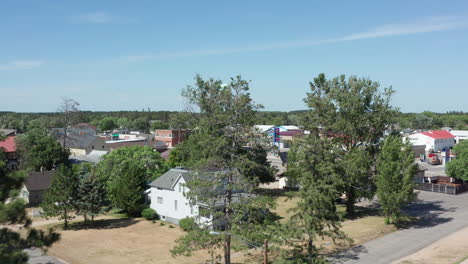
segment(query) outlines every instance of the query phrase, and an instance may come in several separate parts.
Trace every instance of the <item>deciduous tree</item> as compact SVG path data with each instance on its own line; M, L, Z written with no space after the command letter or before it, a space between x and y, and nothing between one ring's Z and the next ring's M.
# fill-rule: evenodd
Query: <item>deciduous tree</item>
M42 168L48 170L55 168L61 164L68 164L69 151L63 149L54 137L48 135L46 129L42 127L34 127L26 133L16 137L17 148L19 155L19 161L21 169L26 169L36 171L40 170Z
M389 135L384 141L377 163L377 192L378 198L386 217L386 223L390 223L398 221L401 214L401 208L416 198L416 193L412 192L415 185L414 178L418 166L414 162L414 155L410 143L403 143L401 136Z
M311 90L304 99L310 109L305 122L306 127L313 130L320 128L322 136L332 138L334 143L341 146L341 157L338 161L343 161L340 169L343 185L341 190L347 194L347 214L354 215L354 205L357 200L365 197L369 198L373 196L375 188L372 169L380 140L386 128L392 123L396 110L389 104L393 92L392 88L386 88L382 91L379 90L380 85L376 82L366 79L353 76L347 78L343 75L327 81L325 74L321 74L310 83ZM356 168L351 172L346 169L349 164L362 167L360 169ZM370 158L370 162L360 164L357 162L366 156ZM360 149L359 153L353 150Z
M456 154L456 158L452 160L446 165L447 169L447 174L451 177L453 177L460 180L467 181L468 181L468 140L464 140L459 143L454 147L452 152Z
M144 191L147 187L147 184L168 170L168 166L162 158L159 153L150 147L135 146L119 148L104 156L103 160L96 166L96 175L100 181L106 186L107 197L112 203L116 207L124 210L131 214L136 215L140 213L143 208L144 202Z

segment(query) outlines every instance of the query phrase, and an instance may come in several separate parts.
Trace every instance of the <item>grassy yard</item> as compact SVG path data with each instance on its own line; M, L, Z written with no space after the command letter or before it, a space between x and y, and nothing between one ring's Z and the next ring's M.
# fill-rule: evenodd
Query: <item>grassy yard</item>
M99 219L93 228L83 229L78 221L73 222L70 230L59 230L63 238L49 249L49 254L60 258L70 263L82 264L93 263L201 263L210 258L207 252L196 252L192 257L172 257L169 251L175 244L175 240L184 233L177 226L166 223L162 226L160 220L155 223L141 219L127 218L113 211L110 214ZM344 232L354 240L355 246L397 230L394 225L385 225L383 218L374 211L359 210L360 217L353 220L347 220L342 223ZM284 196L276 196L278 206L275 212L280 216L284 218L279 221L285 221L293 214L287 211L295 205L297 198L288 199ZM261 258L258 252L253 252L252 256L246 256L236 253L232 260L237 263L257 263ZM324 247L323 254L349 247L351 245L335 245L328 240L319 241ZM45 229L55 225L60 229L61 224L54 223L39 227ZM344 207L339 206L339 211L344 213Z
M398 229L393 225L386 225L384 222L384 217L379 215L379 211L363 208L357 208L356 218L352 220L345 220L342 224L342 230L354 241L353 246L362 244L367 241L374 239L395 231ZM279 221L287 221L293 213L288 210L296 205L298 198L289 199L285 196L278 196L276 199L278 206L275 213L284 218ZM324 253L326 253L350 247L350 245L335 245L328 240L319 241L324 248ZM345 211L345 205L338 205L337 210L344 215Z

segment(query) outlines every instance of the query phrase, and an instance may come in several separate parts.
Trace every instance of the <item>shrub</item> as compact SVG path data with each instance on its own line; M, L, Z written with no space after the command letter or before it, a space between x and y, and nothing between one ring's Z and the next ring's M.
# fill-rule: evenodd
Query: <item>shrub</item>
M143 217L148 220L155 220L157 218L157 214L155 210L151 208L147 208L143 210L142 211L141 213L142 217Z
M189 232L193 230L197 227L197 225L194 219L195 218L187 217L183 219L182 218L179 222L179 225L182 230L186 232Z
M174 226L173 225L169 225L169 228L174 228Z

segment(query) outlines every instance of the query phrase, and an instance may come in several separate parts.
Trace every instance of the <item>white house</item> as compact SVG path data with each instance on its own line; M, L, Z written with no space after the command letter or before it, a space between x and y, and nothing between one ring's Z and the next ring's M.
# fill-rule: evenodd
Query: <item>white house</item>
M197 222L202 225L206 224L213 225L217 225L213 228L219 228L223 225L219 220L215 222L212 218L212 214L213 210L222 210L224 207L224 199L213 199L210 201L210 205L200 202L196 202L195 204L191 204L186 194L189 190L185 183L192 180L197 173L181 168L173 168L162 175L150 184L151 190L147 191L150 201L150 208L154 209L163 221L164 220L173 223L178 224L181 219L188 217L194 217ZM246 195L244 194L238 193L233 195L232 201L237 202ZM219 172L213 172L206 175L215 175ZM216 185L216 189L223 188Z
M413 145L425 145L426 152L432 151L436 152L445 150L451 148L455 143L455 136L448 131L444 130L428 130L430 131L420 132L410 135L408 138Z
M189 180L190 172L184 169L174 168L176 169L171 169L159 177L150 184L151 189L149 194L151 203L150 207L155 210L162 220L178 224L179 220L188 217L194 217L198 215L198 205L190 205L188 198L183 194L189 190L186 186L186 182Z

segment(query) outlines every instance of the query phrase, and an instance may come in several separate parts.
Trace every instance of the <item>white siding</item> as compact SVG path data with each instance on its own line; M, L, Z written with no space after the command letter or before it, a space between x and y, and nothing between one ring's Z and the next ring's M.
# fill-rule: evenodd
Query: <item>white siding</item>
M181 176L178 181L175 185L173 190L158 189L154 187L151 188L151 202L150 207L156 211L158 215L168 217L179 220L188 217L195 217L198 212L197 206L194 206L193 210L191 210L190 206L188 199L184 196L183 191L187 192L188 191L187 187L183 187L181 185L179 189L179 184L186 184L184 180ZM158 197L161 197L163 201L161 205L158 202ZM177 210L175 210L175 201L177 201ZM191 211L194 213L192 215Z

